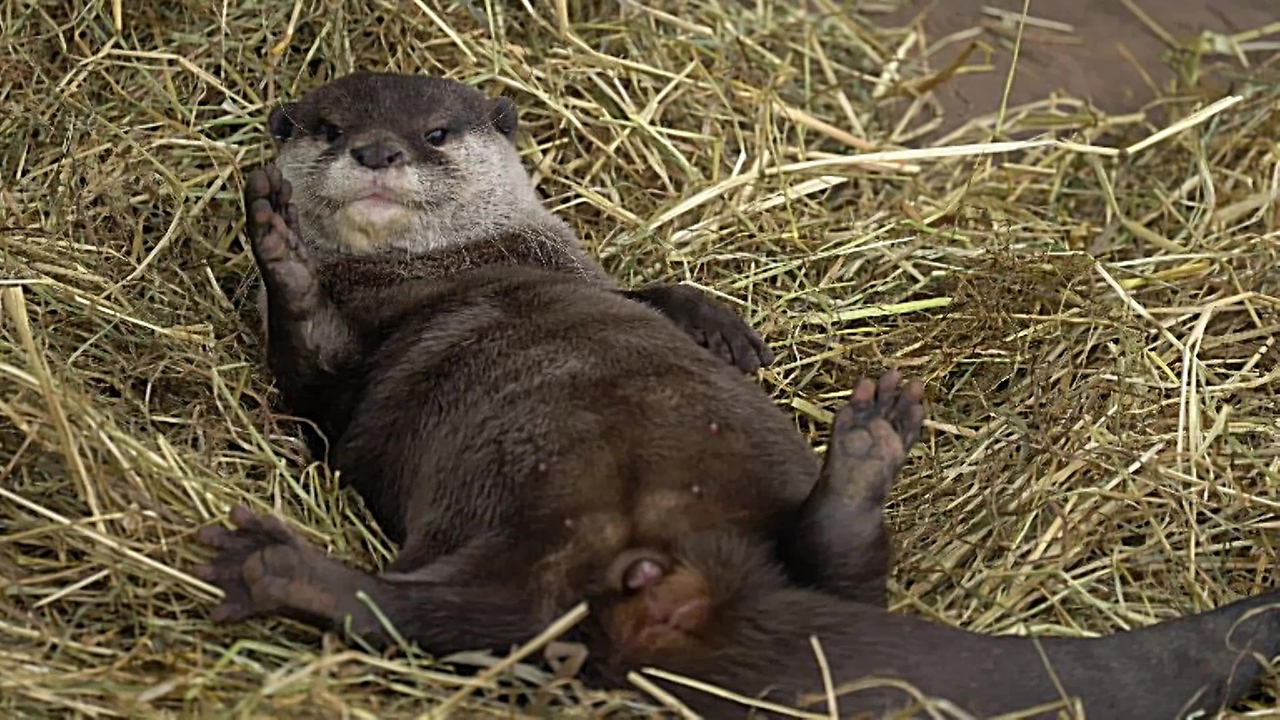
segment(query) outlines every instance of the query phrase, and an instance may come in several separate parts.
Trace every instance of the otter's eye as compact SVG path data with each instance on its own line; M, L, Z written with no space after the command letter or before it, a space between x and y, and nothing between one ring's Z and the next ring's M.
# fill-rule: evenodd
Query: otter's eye
M342 134L342 129L327 121L322 121L317 127L317 134L322 135L331 143L336 141Z
M428 143L433 146L438 147L444 143L447 134L446 130L442 128L438 128L431 131L426 134L425 138Z

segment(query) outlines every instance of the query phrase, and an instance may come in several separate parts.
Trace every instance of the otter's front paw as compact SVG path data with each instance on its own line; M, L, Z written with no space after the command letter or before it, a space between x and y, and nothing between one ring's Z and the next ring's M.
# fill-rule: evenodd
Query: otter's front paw
M317 301L319 290L318 283L311 270L305 246L298 235L296 217L291 201L292 187L275 165L271 164L248 174L245 186L246 232L250 240L255 259L266 283L272 300L281 303L284 309L294 314L306 314Z
M753 372L774 362L774 355L758 334L730 308L697 289L686 285L656 285L629 292L629 296L654 307L689 334L695 341L726 362L735 366L744 372Z
M292 217L288 216L292 211L291 201L292 193L291 184L285 179L277 166L273 164L269 164L252 171L246 176L244 192L244 206L247 214L246 223L246 231L254 245L273 228L272 215L280 215L286 219L286 225L293 226Z
M901 376L894 370L883 375L875 382L864 378L855 388L851 400L836 415L823 472L825 482L847 499L869 502L876 506L882 504L895 477L904 464L911 447L918 440L923 420L923 385L917 380L900 387Z
M333 619L341 604L337 591L353 591L351 578L358 573L326 555L318 549L300 540L276 517L256 514L244 507L235 507L230 516L237 529L229 530L215 526L203 528L196 538L218 551L213 563L195 567L195 575L223 589L226 598L211 614L215 621L230 622L256 616L279 615L311 619Z

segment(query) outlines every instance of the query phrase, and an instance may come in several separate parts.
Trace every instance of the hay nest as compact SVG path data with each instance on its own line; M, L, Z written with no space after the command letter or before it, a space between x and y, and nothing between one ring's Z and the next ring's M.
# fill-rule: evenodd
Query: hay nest
M471 653L444 664L401 654L383 658L324 642L312 631L278 620L215 627L206 616L216 594L188 572L202 554L190 536L236 503L280 510L341 556L374 566L391 553L355 501L303 455L296 428L271 414L272 393L251 328L253 267L241 237L240 189L244 171L268 157L264 106L355 68L440 72L516 98L523 108L522 148L545 194L621 281L690 280L735 303L781 355L762 380L819 448L832 410L860 375L892 366L926 379L931 400L929 433L891 499L897 556L890 596L895 609L986 632L1084 634L1134 627L1224 603L1272 582L1274 510L1280 506L1277 334L1280 330L1278 86L1241 81L1238 100L1131 154L1104 153L1094 147L1125 147L1209 104L1184 87L1147 113L1108 118L1066 99L960 125L944 144L983 142L1051 124L1061 142L1015 146L1013 155L948 154L922 139L941 124L927 91L955 68L931 68L907 29L876 28L874 12L836 14L834 0L793 3L708 0L644 7L635 3L257 3L3 3L0 135L4 321L0 333L0 712L8 717L413 717L456 692L467 669L495 659ZM537 697L564 712L651 713L652 698L558 684ZM501 714L512 686L532 688L545 679L525 666L467 699L468 712Z

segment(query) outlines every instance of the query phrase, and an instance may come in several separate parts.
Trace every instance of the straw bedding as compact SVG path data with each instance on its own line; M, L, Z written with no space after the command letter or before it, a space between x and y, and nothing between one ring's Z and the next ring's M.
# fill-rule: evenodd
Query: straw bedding
M516 99L523 109L520 144L544 194L620 281L687 280L721 294L762 331L780 356L761 379L820 451L832 410L860 376L893 366L927 381L930 431L894 490L890 515L897 553L890 598L895 609L986 632L1100 633L1210 608L1274 583L1276 510L1280 505L1280 347L1280 200L1280 87L1245 77L1233 90L1242 98L1197 123L1124 157L1056 143L991 156L942 154L938 146L1008 140L1053 126L1055 137L1086 146L1127 147L1213 101L1184 86L1144 114L1106 118L1069 99L976 119L943 138L927 90L947 75L924 60L908 29L876 27L876 13L833 15L834 1L538 2L224 2L5 4L0 5L0 250L4 307L0 346L0 713L7 717L415 717L463 686L461 676L494 658L472 653L445 664L415 655L372 656L281 620L214 627L206 617L216 592L188 574L202 553L190 536L236 503L280 511L341 557L374 568L393 551L335 479L306 459L294 423L272 412L273 393L252 328L254 267L241 238L240 188L244 172L268 157L264 108L356 67L444 73ZM526 666L468 699L465 713L502 714L518 688L565 714L657 712L653 698L554 684ZM918 156L866 163L842 158L907 147Z

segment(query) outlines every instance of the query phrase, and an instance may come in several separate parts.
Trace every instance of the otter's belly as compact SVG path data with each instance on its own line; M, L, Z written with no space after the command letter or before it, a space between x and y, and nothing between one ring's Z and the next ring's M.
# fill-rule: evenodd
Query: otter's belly
M526 317L468 309L474 323L444 322L421 332L388 367L376 374L335 454L335 465L351 481L389 535L422 561L447 554L482 536L504 536L520 547L518 566L553 595L573 591L626 546L664 547L690 531L729 527L765 534L804 500L817 476L817 460L793 423L756 384L703 349L658 314L612 295L591 304L569 302L542 312Z
M732 535L772 539L810 491L817 476L817 459L789 423L768 421L783 414L736 396L738 402L699 402L702 398L684 398L670 402L679 412L661 412L661 404L655 402L628 419L631 428L624 442L583 443L546 467L539 483L530 483L525 506L531 513L514 525L512 537L542 537L542 546L532 559L528 581L533 596L544 601L544 621L566 609L592 589L608 584L608 568L627 550L643 550L670 557L682 537L712 529ZM610 460L600 463L602 453Z

